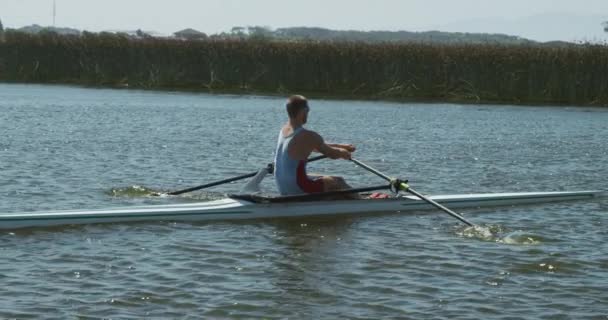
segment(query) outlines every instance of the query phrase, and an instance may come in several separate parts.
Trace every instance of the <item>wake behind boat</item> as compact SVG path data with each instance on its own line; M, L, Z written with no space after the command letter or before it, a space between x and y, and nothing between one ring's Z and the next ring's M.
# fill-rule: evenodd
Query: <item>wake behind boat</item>
M366 215L391 213L406 214L434 209L433 205L414 196L401 195L387 199L337 200L301 200L292 201L287 197L268 197L253 195L232 195L225 199L198 203L167 205L140 206L93 210L81 210L29 213L20 213L0 215L0 229L7 229L101 223L119 223L151 221L203 221L259 219L275 218ZM429 198L442 204L454 208L479 208L536 204L561 201L589 200L605 195L600 191L580 191L574 192L501 193L483 194L443 195L429 196Z

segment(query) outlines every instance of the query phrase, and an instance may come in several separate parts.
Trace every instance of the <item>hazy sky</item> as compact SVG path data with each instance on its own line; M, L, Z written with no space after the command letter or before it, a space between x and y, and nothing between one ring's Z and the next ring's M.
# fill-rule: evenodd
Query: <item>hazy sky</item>
M602 32L601 22L608 19L608 0L384 0L170 0L57 0L57 26L66 26L93 31L110 30L152 30L168 34L187 27L191 27L209 33L229 30L232 26L263 25L275 28L293 26L316 26L337 29L382 30L409 30L416 31L439 29L446 31L497 32L507 33L545 40L551 40L557 37L570 41L574 37L599 38L608 34ZM52 25L52 0L0 0L0 18L6 27L19 27L31 24Z

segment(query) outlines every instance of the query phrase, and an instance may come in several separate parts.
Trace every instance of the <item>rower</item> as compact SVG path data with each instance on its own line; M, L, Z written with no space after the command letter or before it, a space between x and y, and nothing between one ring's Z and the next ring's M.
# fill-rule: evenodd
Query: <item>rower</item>
M321 136L316 132L306 129L302 126L307 123L309 108L307 99L299 94L289 97L286 106L286 110L289 118L287 123L282 127L279 135L275 158L275 178L278 189L281 195L291 195L342 190L351 188L342 177L328 176L309 176L306 171L307 160L312 152L318 152L332 159L340 159L351 160L351 153L357 149L351 144L326 144Z

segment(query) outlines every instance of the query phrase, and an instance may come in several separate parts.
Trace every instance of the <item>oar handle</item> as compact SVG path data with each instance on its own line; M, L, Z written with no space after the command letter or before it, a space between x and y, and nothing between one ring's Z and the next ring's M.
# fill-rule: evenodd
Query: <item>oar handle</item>
M392 178L375 169L356 159L352 159L350 160L359 166L372 173L373 173L389 182L393 180Z

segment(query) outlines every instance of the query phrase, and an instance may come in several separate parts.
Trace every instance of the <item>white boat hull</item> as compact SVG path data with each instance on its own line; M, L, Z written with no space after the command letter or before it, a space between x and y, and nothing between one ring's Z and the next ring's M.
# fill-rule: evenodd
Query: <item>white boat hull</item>
M411 196L391 199L324 201L317 201L282 203L257 203L229 198L215 201L187 204L144 206L90 210L79 210L47 212L0 214L0 229L13 229L31 227L104 223L119 223L145 221L203 221L301 217L347 215L357 215L373 213L400 213L436 209L424 201ZM450 208L469 208L534 204L561 201L584 200L605 196L601 191L580 191L577 192L515 193L452 195L444 195L430 196L430 198Z

